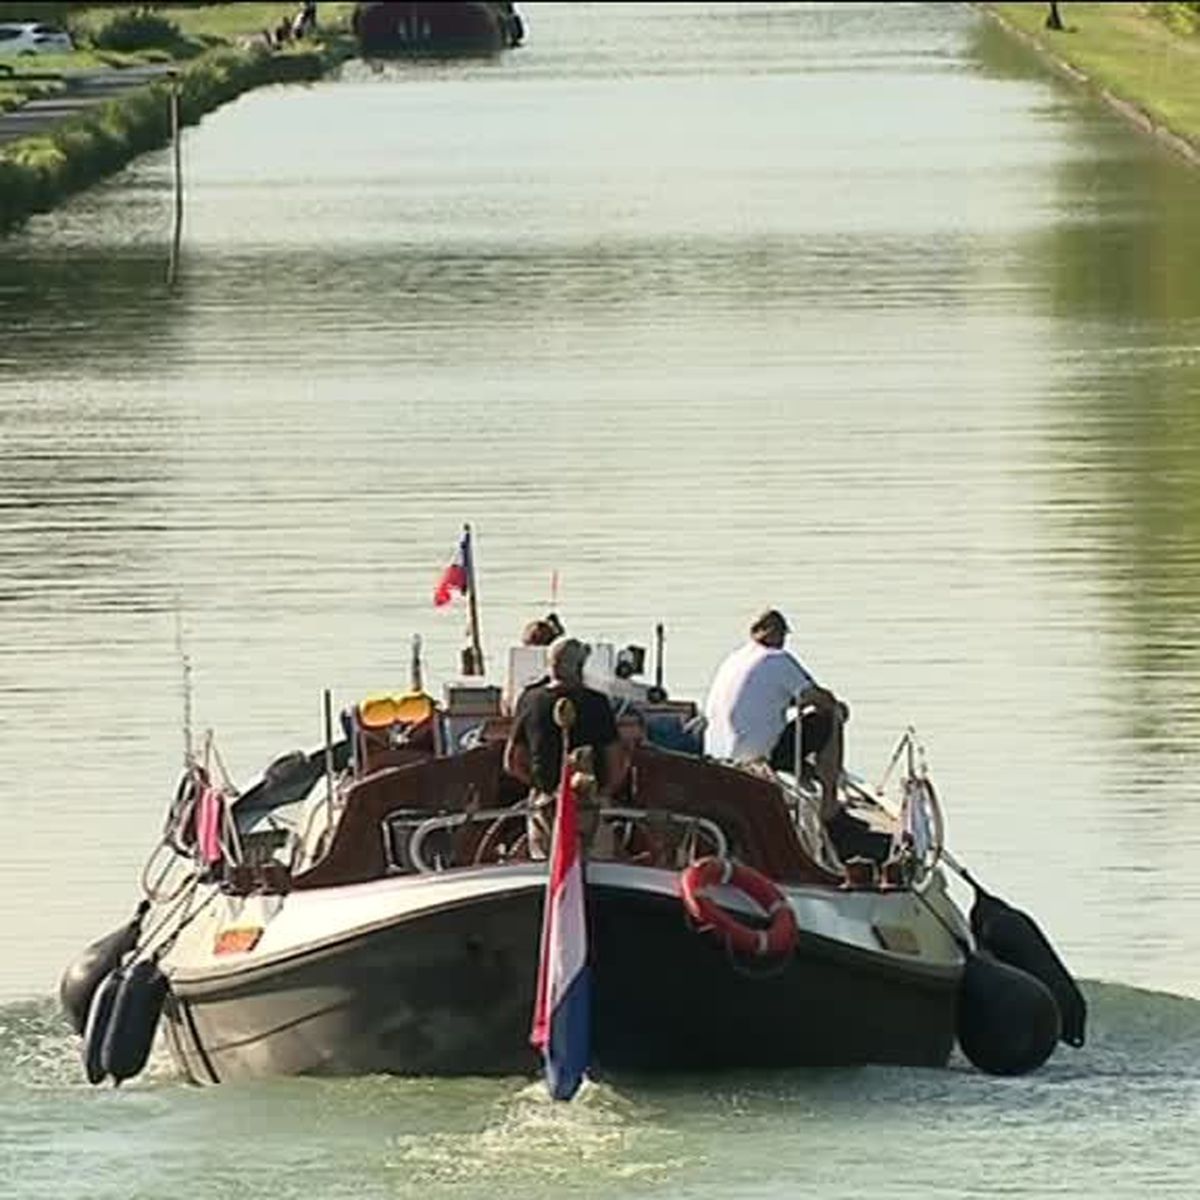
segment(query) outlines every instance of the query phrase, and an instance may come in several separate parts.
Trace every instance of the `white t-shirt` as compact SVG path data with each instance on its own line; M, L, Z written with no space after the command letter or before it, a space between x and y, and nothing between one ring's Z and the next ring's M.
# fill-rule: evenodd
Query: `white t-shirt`
M799 693L814 685L814 680L794 656L784 649L766 647L752 640L729 655L717 670L706 700L706 752L713 757L737 761L769 758L786 724L788 707Z

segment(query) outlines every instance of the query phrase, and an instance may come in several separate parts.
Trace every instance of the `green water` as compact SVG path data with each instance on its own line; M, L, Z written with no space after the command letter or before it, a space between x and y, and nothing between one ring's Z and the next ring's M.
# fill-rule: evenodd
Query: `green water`
M703 1197L1197 1195L1200 1082L1200 804L1195 783L1200 752L1200 177L1040 70L966 5L529 5L529 45L493 63L346 71L336 82L249 94L186 133L188 201L180 288L166 292L171 164L155 155L0 245L0 936L0 1195L34 1197L540 1195ZM212 725L233 773L244 777L281 750L318 742L321 688L345 698L406 682L409 635L422 632L435 687L449 674L462 635L461 614L433 613L428 593L465 519L476 523L485 642L493 657L546 602L555 570L566 622L585 636L648 642L657 619L667 622L667 684L695 695L755 611L775 603L791 616L802 658L853 705L849 754L872 777L910 720L924 737L958 854L1001 893L1035 913L1075 971L1090 982L1092 1039L1026 1080L888 1069L624 1083L555 1109L523 1081L286 1081L197 1092L171 1081L164 1064L119 1093L87 1089L50 998L63 963L129 911L179 764L183 734L173 610L182 609L199 730Z

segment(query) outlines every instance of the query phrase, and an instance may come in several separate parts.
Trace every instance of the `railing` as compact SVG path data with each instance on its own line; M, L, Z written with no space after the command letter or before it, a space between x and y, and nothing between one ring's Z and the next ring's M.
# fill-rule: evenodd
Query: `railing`
M505 808L437 814L425 817L410 810L387 815L380 824L388 873L435 873L456 867L472 865L480 859L477 852L470 863L458 861L453 847L429 851L425 845L434 834L454 832L469 824L487 824L489 829L518 821L523 825L531 811L524 805ZM652 840L656 831L673 827L680 831L672 843L673 854L683 860L670 865L684 865L700 855L699 844L701 838L709 843L703 852L727 858L729 852L729 842L724 830L711 819L666 810L618 807L605 807L598 810L599 821L615 825L624 823L631 827L644 824ZM511 861L500 854L498 861Z
M786 804L802 848L807 856L820 867L832 874L840 876L843 872L843 865L826 831L820 815L820 792L807 787L802 779L797 778L794 782L775 772L775 778Z

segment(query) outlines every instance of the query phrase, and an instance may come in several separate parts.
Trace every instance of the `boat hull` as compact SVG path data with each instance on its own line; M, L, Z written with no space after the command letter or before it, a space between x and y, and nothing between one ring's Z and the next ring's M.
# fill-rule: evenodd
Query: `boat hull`
M443 902L429 902L362 929L235 969L177 971L166 1013L169 1045L182 1070L196 1082L295 1074L507 1075L533 1073L539 1065L527 1039L534 995L543 887L527 877L518 886ZM793 957L769 968L734 961L715 936L689 927L670 883L651 887L593 883L589 890L594 996L594 1074L844 1065L871 1062L933 1066L945 1063L953 1043L960 961L901 955L804 931Z
M404 57L490 55L519 44L523 29L512 7L486 0L381 0L374 3L360 4L355 13L354 24L361 53L366 57Z

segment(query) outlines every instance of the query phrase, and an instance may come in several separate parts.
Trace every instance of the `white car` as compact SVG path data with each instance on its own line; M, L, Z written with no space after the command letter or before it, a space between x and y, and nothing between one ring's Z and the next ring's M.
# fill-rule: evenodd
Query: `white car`
M60 28L38 22L0 22L0 56L15 55L59 54L72 52L74 48L70 35Z

